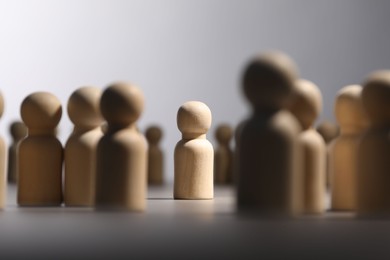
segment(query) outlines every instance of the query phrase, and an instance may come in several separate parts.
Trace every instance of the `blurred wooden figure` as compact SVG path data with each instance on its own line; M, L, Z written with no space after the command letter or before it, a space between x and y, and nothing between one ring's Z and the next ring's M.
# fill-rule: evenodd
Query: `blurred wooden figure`
M316 129L317 131L322 137L327 145L329 145L334 139L338 137L340 131L338 125L330 121L324 120L326 121L323 121L319 124L318 125Z
M162 131L160 127L156 126L151 126L146 130L145 135L148 142L148 183L155 185L163 185L163 153L160 147L159 148L159 143L162 137Z
M301 153L298 136L301 130L296 118L286 109L291 101L295 82L298 74L295 64L287 55L279 52L267 52L253 59L247 66L243 75L243 86L244 94L253 107L253 112L250 118L245 121L241 127L237 149L238 174L237 203L239 212L254 212L267 215L274 215L289 216L299 213L301 209L302 194L301 187Z
M6 183L7 175L6 177L7 161L7 151L6 144L4 139L1 135L0 138L0 209L4 209L6 202ZM3 114L4 110L4 101L3 96L0 92L0 118Z
M369 75L363 84L362 99L364 108L368 115L370 122L367 132L363 136L359 148L359 167L357 197L357 210L359 215L390 216L390 136L390 70L384 71L377 71Z
M63 151L62 145L55 135L55 130L62 116L62 110L60 102L55 96L47 92L35 92L24 99L21 106L21 117L28 129L28 136L19 144L19 161L18 159L19 173L17 201L20 206L59 206L62 202L62 173Z
M326 186L329 191L330 189L330 179L329 158L329 148L330 144L334 139L338 137L339 133L339 129L338 125L330 121L325 120L318 125L316 129L319 134L321 135L324 140L326 144L326 151L327 155L326 162Z
M321 112L322 106L322 98L321 93L316 85L309 81L301 79L296 82L295 89L295 98L291 105L290 110L300 123L302 130L299 136L303 154L303 212L307 214L320 214L324 212L325 208L325 192L326 184L325 180L326 160L326 148L324 140L321 136L313 127L314 122Z
M338 93L336 98L334 110L337 121L340 126L340 135L331 144L329 148L329 169L331 184L331 210L344 210L352 211L356 210L356 192L358 169L358 147L359 141L363 132L367 127L368 121L362 105L362 100L361 95L362 91L362 87L358 85L350 85L342 88Z
M67 107L69 117L74 125L74 129L65 146L65 168L64 179L65 183L64 188L64 202L66 206L93 206L95 199L96 175L96 154L97 144L103 134L100 126L102 125L103 119L100 113L99 104L102 91L98 88L94 87L82 87L73 92L69 99Z
M212 117L211 112L207 105L198 101L190 101L183 104L179 109L177 115L177 124L179 129L182 134L182 139L176 145L174 153L174 199L212 199L214 195L213 186L213 168L214 152L212 144L206 138L206 134L211 125Z
M97 168L96 207L101 208L110 208L133 211L144 211L146 206L147 162L147 146L146 141L143 135L137 131L136 122L140 116L144 108L144 98L142 93L139 88L131 84L122 82L114 84L106 88L103 93L100 102L100 110L108 125L107 133L99 140L97 151Z
M8 182L13 184L17 184L16 183L18 179L18 165L17 161L18 147L22 139L26 137L27 133L27 129L24 123L19 121L14 121L10 126L10 133L12 137L12 143L9 147L8 154Z
M233 131L231 127L227 124L223 124L218 126L215 133L215 137L218 143L218 145L215 151L214 159L215 159L214 166L215 184L228 184L233 182L233 152L230 147L230 143L233 136Z

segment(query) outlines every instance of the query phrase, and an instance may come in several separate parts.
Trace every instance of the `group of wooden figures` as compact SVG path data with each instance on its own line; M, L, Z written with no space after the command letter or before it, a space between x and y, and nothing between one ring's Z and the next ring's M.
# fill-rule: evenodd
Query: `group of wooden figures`
M136 122L143 110L144 102L142 93L138 87L121 81L108 87L103 91L96 87L82 87L73 92L68 101L67 110L70 119L75 126L63 149L56 136L56 129L62 115L62 108L58 98L47 92L36 92L26 97L21 106L21 117L24 122L14 122L9 129L15 142L9 147L8 182L17 184L17 203L21 206L58 206L62 204L69 206L111 208L135 211L143 211L145 207L147 184L163 184L163 154L159 146L163 131L157 126L150 126L143 135L136 126ZM219 144L215 152L215 164L213 147L206 137L206 133L211 125L211 111L204 103L197 101L185 102L179 109L177 116L178 127L182 134L182 140L178 142L175 151L175 174L174 197L178 199L213 199L214 171L217 183L230 183L232 179L232 164L233 153L230 147L233 131L228 125L220 125L215 133ZM1 154L1 166L5 166L5 146L2 141ZM3 191L0 205L4 208L5 198ZM5 191L5 182L0 190Z
M253 108L251 116L239 124L234 134L236 145L233 153L229 145L234 131L227 125L222 125L216 129L216 138L219 143L216 151L206 138L212 119L211 112L207 105L198 101L190 101L183 104L177 112L177 125L182 135L174 150L174 185L173 198L178 199L212 199L214 195L214 183L234 183L236 187L237 210L243 212L254 212L265 214L291 216L303 214L320 214L324 212L327 188L331 195L331 210L356 212L360 215L386 215L390 213L390 71L377 71L368 76L362 85L352 85L341 88L336 98L334 111L339 127L327 122L315 129L314 124L322 109L322 98L320 90L314 83L300 78L295 63L282 52L266 52L252 59L245 69L242 78L243 92ZM146 205L147 180L152 184L161 184L163 180L163 156L158 144L162 136L162 130L155 126L148 128L145 133L148 144L136 125L144 106L144 99L141 90L132 84L121 82L109 86L103 91L95 87L81 87L70 96L67 107L69 117L75 127L64 148L56 137L56 128L62 114L61 104L55 96L46 92L36 92L26 97L21 106L21 116L23 123L12 124L11 131L16 143L10 147L9 180L18 182L17 201L20 206L81 206L143 211ZM0 168L5 168L5 144L0 138ZM5 197L3 191L0 206L4 207ZM5 190L5 181L1 180L1 190ZM0 113L3 109L3 100L0 99Z

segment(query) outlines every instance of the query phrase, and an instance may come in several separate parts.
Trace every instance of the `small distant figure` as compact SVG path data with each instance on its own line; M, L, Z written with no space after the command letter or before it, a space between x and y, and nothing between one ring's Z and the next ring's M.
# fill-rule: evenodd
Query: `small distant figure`
M370 121L367 131L363 136L359 147L359 167L357 197L357 211L359 215L380 216L390 217L390 138L389 134L390 130L390 70L378 71L371 73L363 84L362 97L363 105Z
M62 193L62 175L63 149L61 144L55 135L55 130L62 116L62 108L59 100L53 95L47 92L35 92L24 99L21 106L21 117L28 129L28 136L22 140L19 146L19 161L18 159L19 173L17 201L20 206L59 206L62 202L63 198Z
M97 143L103 135L103 133L100 127L103 121L100 111L99 105L102 92L98 87L81 87L72 93L68 101L67 109L69 117L74 125L74 129L67 141L65 146L64 183L64 202L66 206L93 206L95 201L96 173L96 155Z
M190 101L183 104L179 109L177 115L177 124L179 129L182 134L182 139L176 145L174 153L174 199L212 199L214 195L213 188L213 174L214 152L212 144L206 138L206 134L211 125L212 119L211 111L206 104L198 101Z
M313 82L301 79L296 82L295 89L295 97L290 108L291 113L296 116L302 127L302 131L299 136L303 154L303 213L308 214L322 214L325 209L325 205L326 185L325 181L326 159L326 148L324 140L320 135L313 127L314 122L319 115L322 109L322 97L319 89Z
M218 126L215 133L215 137L218 143L215 153L214 157L215 159L214 166L215 184L229 184L233 182L233 152L230 146L230 143L233 136L233 130L228 124L223 124Z
M329 145L334 139L338 137L340 131L338 125L330 121L326 120L318 124L318 125L316 129L317 131L322 137L327 145Z
M338 93L335 102L334 110L337 121L340 126L340 134L331 144L329 148L329 168L331 195L331 210L338 211L356 211L356 199L358 171L358 152L359 142L363 132L367 129L368 123L368 119L364 110L362 100L362 87L358 85L350 85L342 88Z
M299 213L301 209L302 194L301 185L302 179L300 175L302 171L301 154L299 136L301 129L297 120L287 109L293 95L294 85L298 77L296 65L288 56L280 52L266 52L254 58L247 66L243 75L243 90L252 107L252 115L240 127L237 145L237 171L238 177L237 184L237 205L240 212L253 212L268 215L290 216Z
M148 183L154 185L162 185L164 181L163 178L163 153L160 147L159 148L159 143L162 137L162 131L160 127L156 126L151 126L145 131L145 136L149 144L148 149Z
M18 121L14 121L10 126L10 133L12 137L12 143L9 147L8 158L8 182L12 184L16 184L18 179L18 165L17 160L18 156L18 147L22 139L26 137L27 135L27 128L23 122Z
M141 90L137 87L129 83L122 82L113 84L108 87L104 90L100 100L100 109L102 114L108 125L107 131L98 143L97 151L96 208L103 208L133 211L144 211L146 207L147 177L147 144L143 135L137 130L136 123L140 116L144 108L144 98Z

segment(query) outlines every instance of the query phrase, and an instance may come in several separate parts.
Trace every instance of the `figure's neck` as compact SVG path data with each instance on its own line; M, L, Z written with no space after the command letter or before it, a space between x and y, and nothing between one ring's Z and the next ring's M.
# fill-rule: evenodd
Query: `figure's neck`
M113 133L122 130L128 130L132 131L137 132L137 127L135 123L131 123L133 124L124 125L114 124L108 124L107 133Z
M82 127L78 126L74 126L73 133L74 134L81 134L91 131L96 130L100 128L100 126L84 127L86 126Z
M48 128L29 128L28 131L29 135L32 136L49 135L55 136L56 132L56 129Z
M206 139L206 134L190 133L182 133L182 139L186 140L193 139Z

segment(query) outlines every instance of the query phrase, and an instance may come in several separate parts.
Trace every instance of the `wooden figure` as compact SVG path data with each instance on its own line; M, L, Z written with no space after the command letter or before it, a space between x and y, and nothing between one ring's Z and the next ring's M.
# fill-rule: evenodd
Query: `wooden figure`
M344 210L352 211L356 210L356 182L358 171L357 167L358 159L358 146L359 140L368 123L366 115L363 108L361 96L362 91L362 87L358 85L351 85L343 87L338 93L335 103L334 111L337 121L340 126L340 135L331 144L329 148L329 166L331 194L331 210Z
M178 128L182 134L182 139L176 145L174 153L174 199L213 199L213 163L214 152L212 144L206 138L206 134L211 125L212 119L211 111L206 104L198 101L190 101L183 104L179 109L177 115L177 122Z
M147 144L143 135L137 131L136 122L142 113L144 106L144 100L143 95L139 88L129 83L121 82L112 85L106 88L101 97L100 106L101 113L108 123L108 128L107 133L99 140L97 151L97 168L96 207L101 208L113 208L122 210L137 211L144 211L146 206L147 158Z
M295 117L286 109L291 100L295 82L298 77L297 69L293 61L283 53L277 52L267 52L253 59L246 68L243 75L243 88L245 95L253 107L252 115L242 124L237 145L238 152L237 157L238 166L237 205L240 212L254 212L267 215L274 215L289 216L299 213L301 209L302 194L301 187L302 177L300 176L302 167L299 140L300 127Z
M67 108L69 117L74 125L74 129L65 146L65 158L64 162L65 168L64 177L64 202L66 206L93 206L95 198L96 176L96 154L97 144L103 134L101 129L101 125L103 121L100 111L99 104L102 91L98 88L94 87L82 87L73 92L69 99Z
M326 162L326 186L329 191L330 189L330 178L329 155L330 151L329 150L330 144L334 139L338 137L339 133L339 129L338 125L330 121L325 120L318 125L316 129L319 134L321 135L324 140L326 144L326 151L327 155Z
M217 149L215 151L214 159L215 157L214 167L215 183L220 184L228 184L233 182L233 152L230 146L230 142L233 136L233 130L228 124L222 124L217 127L215 134L215 137L218 143Z
M159 145L162 135L162 131L160 127L156 126L150 126L145 133L146 138L148 142L148 183L154 185L163 185L163 153Z
M18 165L17 161L18 147L22 139L26 137L27 133L27 129L24 123L19 121L14 121L10 126L10 133L12 137L12 143L9 147L8 154L8 182L15 185L18 179Z
M389 217L390 213L390 141L389 133L390 131L390 70L384 71L377 71L369 75L363 84L362 97L363 105L370 121L370 125L361 139L359 150L359 164L357 198L357 211L359 215L372 215Z
M322 137L327 145L329 145L334 139L338 137L339 133L339 129L338 125L330 121L325 120L318 125L316 129L317 131Z
M62 114L62 108L59 100L53 95L47 92L35 92L24 99L21 106L21 117L28 129L28 136L20 142L18 163L19 169L19 174L17 200L20 206L59 206L62 202L62 173L63 151L62 145L55 135L55 129L61 118Z
M4 139L1 135L0 138L0 209L4 209L6 202L6 172L7 164L6 166L7 158L7 151L6 144ZM0 118L3 114L4 110L4 99L2 94L0 92Z
M325 208L325 195L326 181L325 183L326 149L325 142L321 136L313 127L314 122L321 112L322 106L322 98L321 93L316 85L309 81L301 79L296 82L295 87L295 97L290 107L290 111L298 120L302 128L299 138L303 154L303 212L307 214L320 214L324 212Z

